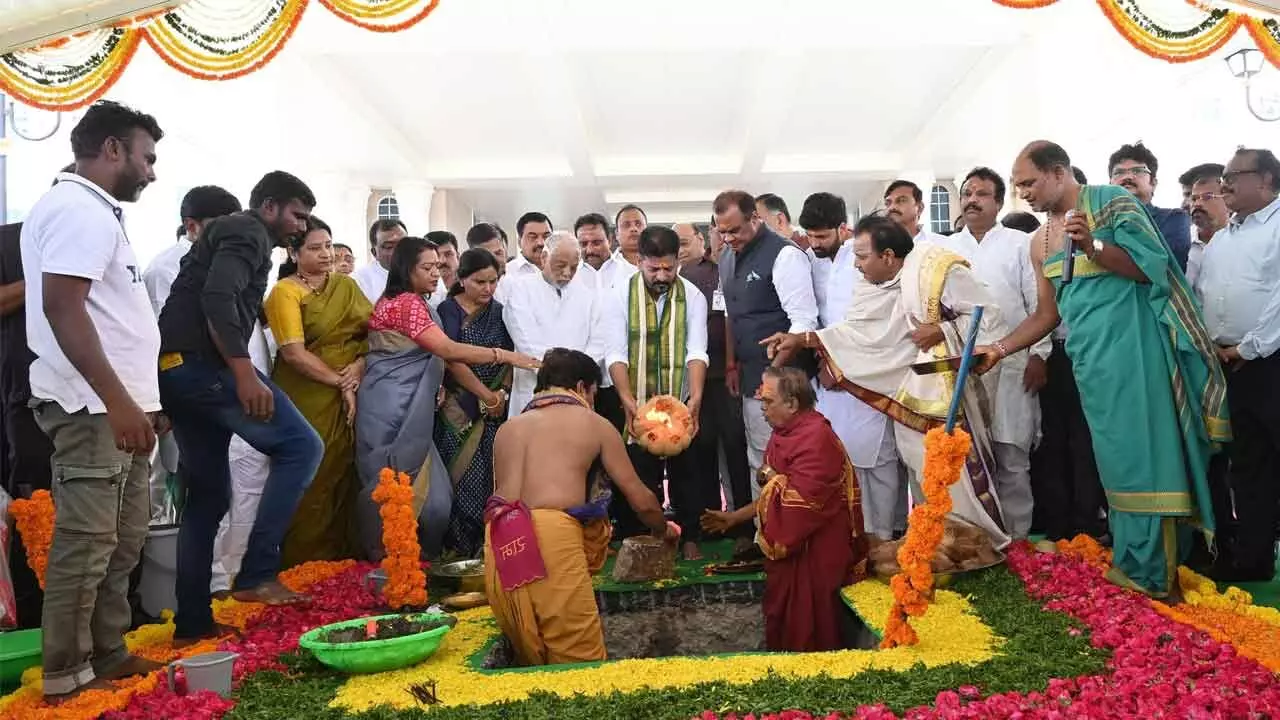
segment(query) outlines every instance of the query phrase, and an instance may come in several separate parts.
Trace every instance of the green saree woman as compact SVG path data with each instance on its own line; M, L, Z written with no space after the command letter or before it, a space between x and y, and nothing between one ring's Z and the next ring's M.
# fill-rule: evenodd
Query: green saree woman
M306 561L345 559L358 553L355 508L359 486L354 459L354 389L345 393L342 385L354 383L352 378L362 374L367 348L367 327L372 307L355 281L345 275L323 271L314 282L308 276L308 241L299 251L299 275L281 280L273 289L265 304L269 325L282 351L271 376L323 439L326 450L313 481L301 499L283 543L281 564L286 568Z

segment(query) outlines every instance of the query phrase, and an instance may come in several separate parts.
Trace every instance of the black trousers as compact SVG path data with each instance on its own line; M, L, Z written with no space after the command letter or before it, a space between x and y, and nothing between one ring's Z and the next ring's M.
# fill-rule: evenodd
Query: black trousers
M690 450L696 452L697 477L707 479L714 506L719 509L719 451L723 449L733 506L729 510L740 508L751 503L751 474L747 456L747 442L740 398L732 396L722 380L708 378L704 387L703 402L700 413L700 430ZM750 537L754 529L749 522L729 534Z
M1227 370L1228 394L1233 436L1229 451L1230 462L1229 481L1238 522L1234 551L1236 567L1270 574L1275 562L1275 536L1280 489L1280 352L1267 358L1247 362L1238 371Z
M681 528L683 540L698 541L701 536L699 521L701 513L713 506L711 496L707 492L705 483L700 483L696 477L695 453L688 449L679 455L665 459L671 506L675 514L675 520ZM629 444L627 448L630 459L640 479L656 496L661 503L664 497L663 481L664 477L663 458L650 454L635 444ZM624 497L615 491L611 506L611 514L615 520L614 539L622 539L650 532L649 528L640 520ZM718 492L714 504L718 507Z
M604 417L621 433L625 423L625 413L616 388L610 387L597 389L594 405L595 412Z
M1034 503L1044 532L1049 540L1068 539L1082 533L1100 537L1106 533L1106 523L1099 518L1099 513L1106 503L1094 456L1090 430L1081 405L1079 393L1071 362L1062 342L1054 341L1053 350L1047 361L1047 384L1039 393L1042 416L1042 441L1033 457L1031 477Z

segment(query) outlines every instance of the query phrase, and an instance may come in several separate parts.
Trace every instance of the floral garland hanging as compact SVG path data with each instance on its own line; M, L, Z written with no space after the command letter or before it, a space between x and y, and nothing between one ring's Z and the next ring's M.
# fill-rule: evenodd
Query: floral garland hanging
M99 29L57 41L51 46L14 52L0 56L0 91L29 106L47 110L68 110L92 103L107 92L133 57L141 40L141 30L115 27Z
M1140 0L1097 0L1099 6L1114 28L1134 47L1152 57L1174 63L1188 62L1201 59L1221 49L1242 26L1246 27L1265 57L1273 64L1280 68L1280 22L1272 18L1254 17L1222 7L1210 0L1185 0L1189 4L1203 12L1203 16L1195 24L1181 28L1168 28L1142 9ZM1055 4L1058 0L992 0L998 5L1018 9L1036 9Z
M17 499L9 506L9 513L14 519L26 553L28 565L36 576L39 586L43 591L45 584L49 551L53 538L55 511L51 495L48 490L36 490L30 499Z
M439 5L439 0L430 0L424 4L421 0L319 0L322 4L341 19L364 29L376 32L396 32L409 28L427 17Z
M945 518L953 506L949 488L958 481L970 448L971 437L957 426L951 435L942 428L931 429L925 436L925 460L922 483L925 501L911 509L905 539L896 557L902 570L891 579L894 602L885 625L881 649L918 644L919 638L908 622L908 617L922 617L927 610L933 593L933 579L931 560L943 538Z
M427 603L426 578L421 565L417 518L413 508L414 493L409 475L384 468L380 474L379 482L372 494L372 499L379 504L385 557L380 564L388 577L382 593L389 606L394 609L410 606L423 606Z
M229 8L226 4L209 0L194 0L166 14L157 22L148 27L144 35L145 40L169 66L192 77L205 80L229 80L251 73L270 62L292 36L308 4L308 0L257 0L257 6L250 11L243 8Z
M1187 28L1173 29L1164 27L1142 10L1137 0L1098 0L1098 4L1113 26L1134 47L1153 57L1176 63L1193 61L1203 58L1223 47L1244 23L1244 15L1217 8L1207 10L1200 22Z
M1268 60L1276 67L1280 69L1280 20L1274 19L1249 18L1247 22L1248 31L1255 41L1259 49Z
M23 104L51 111L70 111L92 104L113 87L143 41L170 67L200 80L231 80L259 70L273 60L291 38L311 2L302 0L190 0L164 13L151 12L114 25L67 37L42 45L0 55L0 90ZM433 12L441 0L321 0L320 4L348 23L375 32L399 32L418 24Z

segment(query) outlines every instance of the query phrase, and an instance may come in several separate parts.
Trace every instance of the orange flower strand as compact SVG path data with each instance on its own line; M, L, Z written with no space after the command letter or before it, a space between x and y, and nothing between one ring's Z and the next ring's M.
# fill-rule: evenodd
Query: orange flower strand
M36 490L30 499L18 499L13 501L9 508L9 513L15 520L16 526L26 551L28 565L37 577L39 586L43 591L45 584L49 549L52 543L55 513L51 494L46 490Z
M918 645L918 637L909 624L908 617L921 617L927 610L933 589L932 558L943 537L945 518L952 508L949 486L958 481L969 451L971 439L963 429L955 428L953 434L948 434L941 428L933 428L925 436L925 461L922 484L926 502L912 509L908 523L907 535L897 554L901 571L890 580L895 600L889 615L880 647L886 649L904 645Z
M379 512L383 526L383 543L385 554L381 566L388 576L382 592L390 608L397 609L407 606L423 606L427 600L425 572L421 569L417 517L413 510L413 492L410 477L404 473L398 473L385 467L380 473L379 482L372 495L380 507Z
M1158 601L1152 601L1153 608L1162 615L1178 622L1197 628L1219 642L1232 645L1240 655L1255 660L1274 672L1280 672L1280 628L1261 619L1219 608L1184 604L1173 607Z

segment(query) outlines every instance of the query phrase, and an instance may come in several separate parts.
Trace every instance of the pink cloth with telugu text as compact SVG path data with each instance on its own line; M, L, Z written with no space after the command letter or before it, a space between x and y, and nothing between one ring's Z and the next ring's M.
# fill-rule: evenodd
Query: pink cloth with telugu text
M504 591L510 591L545 578L547 573L540 551L529 508L522 501L509 502L495 494L488 499L485 509L485 520L489 527L490 542L497 573Z

